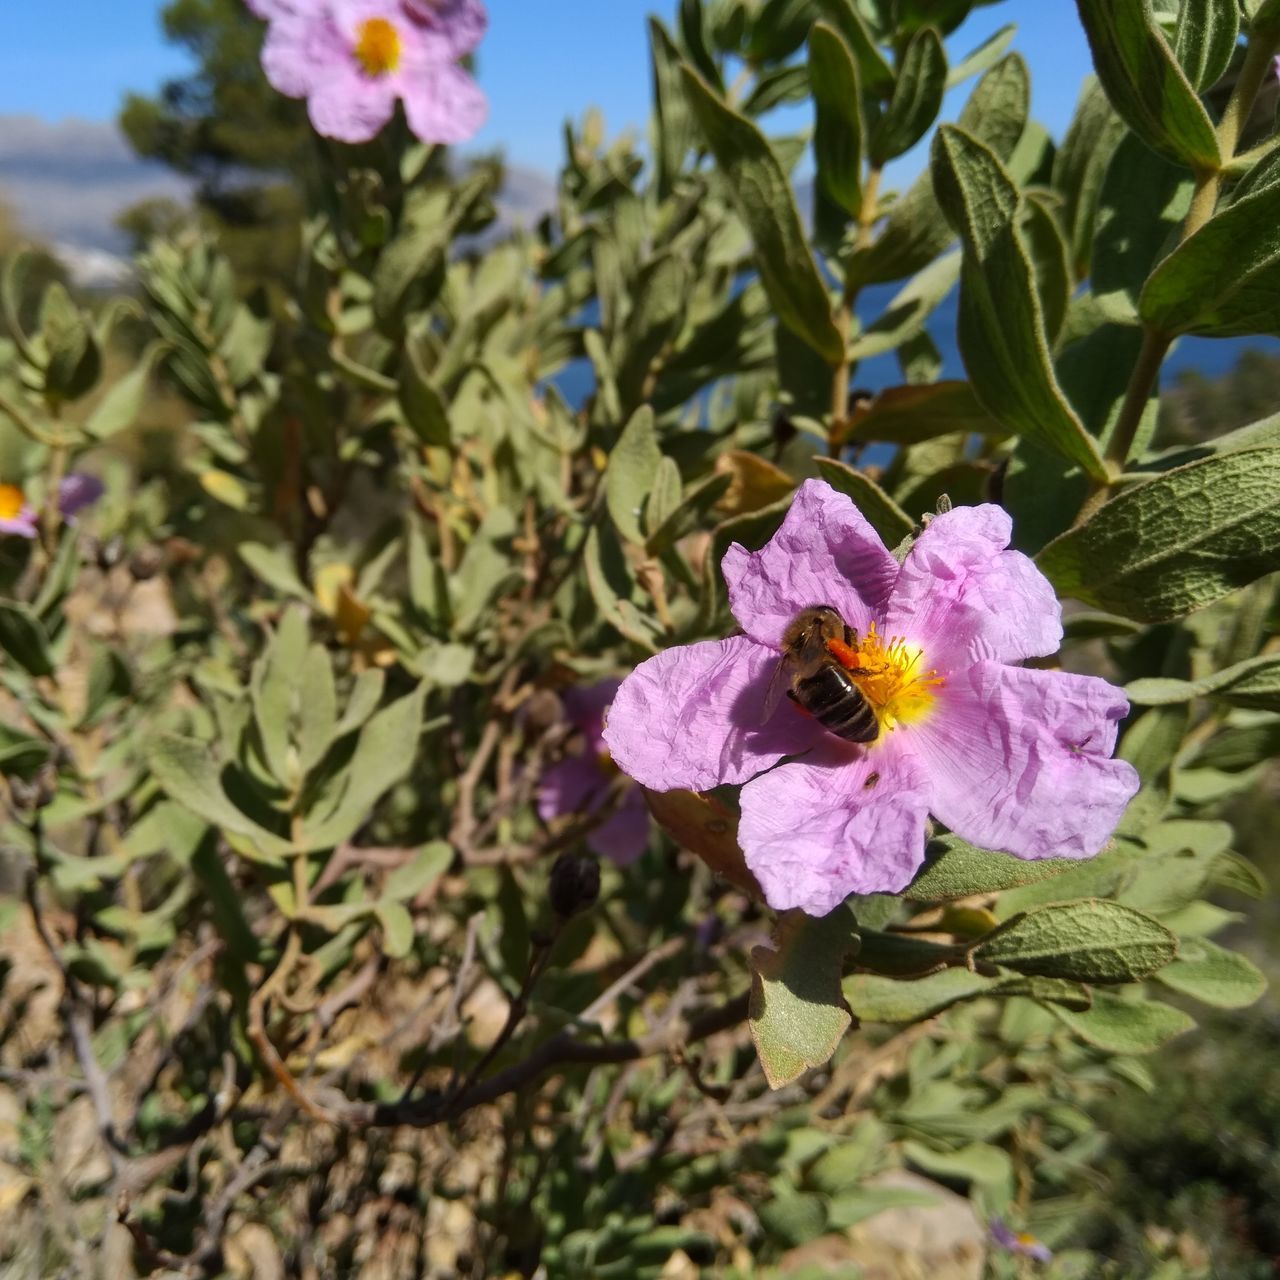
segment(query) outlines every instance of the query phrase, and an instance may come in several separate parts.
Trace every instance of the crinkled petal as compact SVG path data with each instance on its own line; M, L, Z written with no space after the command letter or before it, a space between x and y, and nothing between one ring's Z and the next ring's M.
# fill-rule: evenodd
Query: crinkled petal
M603 739L619 768L644 785L655 790L687 789L702 790L745 781L787 756L806 749L825 735L815 722L800 714L784 696L770 717L765 717L765 700L779 659L774 652L744 636L668 649L645 661L623 681L609 711Z
M377 80L364 77L349 65L331 68L327 79L312 90L308 100L309 115L314 128L324 136L348 143L363 143L375 137L393 114L395 103L395 89L389 78Z
M902 635L925 649L929 666L945 671L985 660L1012 662L1056 652L1062 638L1061 609L1050 584L1026 555L1007 549L1011 534L1011 518L998 506L986 504L974 507L959 507L933 519L914 545L902 566L887 609L882 631L888 636Z
M734 543L721 561L733 613L749 637L777 649L787 626L798 612L812 606L831 605L855 630L864 631L885 606L899 567L875 531L850 500L822 480L808 480L800 487L782 525L766 546L753 553Z
M297 15L302 12L307 0L246 0L246 6L253 14L261 19L270 21L285 17Z
M609 780L593 757L582 755L566 757L548 768L540 778L537 799L538 814L545 822L569 814L584 814L598 807L608 786Z
M1095 677L982 662L952 676L939 691L930 717L898 731L910 735L911 748L927 770L931 812L962 838L978 846L1001 850L1026 858L1092 856L1105 845L1139 786L1139 777L1131 764L1112 758L1119 722L1129 709L1121 690Z
M420 68L408 68L399 79L399 89L404 102L406 116L410 129L422 142L448 144L466 141L477 133L487 118L488 104L484 94L474 79L461 67L453 63L435 62Z
M350 48L328 14L322 11L303 15L299 13L283 13L273 20L264 42L261 59L263 69L269 82L280 93L293 98L305 97L342 73L353 75Z
M625 866L635 861L644 851L648 845L650 830L649 812L640 787L631 786L627 791L617 810L603 823L588 835L587 844L593 851L620 866Z
M488 18L485 6L480 0L403 0L405 8L421 27L423 42L431 57L437 61L453 61L473 51L480 43L487 29Z
M909 752L893 741L868 752L829 738L801 761L787 763L753 780L742 788L739 839L747 864L761 885L770 906L777 910L797 908L817 917L829 913L851 893L898 892L910 883L924 859L927 794L924 773Z

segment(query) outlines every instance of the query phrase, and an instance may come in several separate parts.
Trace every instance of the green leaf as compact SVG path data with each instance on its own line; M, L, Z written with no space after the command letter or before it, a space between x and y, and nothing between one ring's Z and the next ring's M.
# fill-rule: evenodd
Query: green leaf
M1176 469L1128 490L1101 507L1087 521L1047 544L1036 561L1061 595L1071 595L1089 605L1144 622L1159 622L1194 611L1280 567L1280 505L1275 500L1280 482L1280 449L1258 448L1207 458Z
M369 819L378 800L411 772L416 761L418 737L421 731L426 687L423 683L412 693L391 704L370 718L361 731L336 805L329 815L314 823L310 815L305 825L304 847L309 850L332 848L350 838Z
M963 1180L987 1186L1000 1187L1013 1184L1012 1162L1007 1152L984 1142L975 1142L951 1152L938 1151L912 1139L902 1143L902 1153L907 1160L936 1177Z
M840 362L844 346L833 319L830 299L809 248L786 175L763 135L752 123L723 103L690 66L681 67L689 100L709 146L726 181L737 212L750 233L761 278L779 319L834 366Z
M875 440L904 445L916 444L955 433L978 434L994 440L1004 439L1010 432L985 410L967 381L944 381L923 385L909 385L886 388L875 397L868 408L855 416L851 430L852 438Z
M346 708L334 731L333 737L335 741L360 728L376 710L381 699L385 681L385 673L378 668L361 672L357 677L351 691Z
M779 918L774 940L776 949L757 947L751 951L752 981L749 1017L751 1032L769 1087L779 1089L812 1068L828 1061L853 1020L841 991L841 974L845 954L856 946L855 922L846 908L842 907L817 920L795 910Z
M49 641L44 627L30 608L15 601L0 600L0 647L14 662L31 676L50 676L55 669L49 650Z
M816 23L809 35L809 71L815 110L814 150L818 180L832 199L854 218L861 214L862 190L863 124L857 66L846 44L835 30L824 23Z
M1230 1009L1246 1008L1256 1002L1267 991L1267 980L1254 964L1242 955L1223 948L1205 939L1191 939L1184 942L1179 957L1157 975L1159 981L1171 989L1212 1006Z
M1075 114L1066 136L1054 159L1052 185L1062 199L1061 216L1066 231L1073 272L1076 279L1084 279L1089 273L1096 220L1104 182L1113 155L1126 130L1094 76L1088 76L1082 90Z
M874 480L837 459L817 458L816 463L820 475L838 491L848 495L875 530L887 547L895 547L913 531L913 521Z
M211 754L208 743L173 735L161 735L148 751L148 761L151 772L159 784L171 798L222 832L240 836L251 842L257 860L272 865L283 865L283 856L293 848L289 842L266 830L232 803L222 786L218 764Z
M823 1234L828 1226L827 1203L822 1196L811 1193L790 1192L766 1202L758 1210L761 1227L788 1246L799 1246Z
M889 281L911 275L928 264L951 244L955 235L939 211L931 175L927 170L889 208L882 232L871 247L854 253L846 270L851 281L865 284ZM959 116L958 125L990 148L1003 161L1011 156L1026 127L1030 89L1027 68L1017 54L1010 54L982 77Z
M869 157L873 165L879 166L910 149L932 125L940 110L947 80L947 60L941 39L933 27L926 27L914 33L903 52L891 100L871 136L868 148Z
M1009 23L997 30L950 69L946 79L946 88L951 89L973 76L983 73L996 63L1005 52L1015 36L1017 29L1015 24Z
M1117 112L1150 148L1196 169L1216 170L1222 160L1213 124L1153 15L1150 0L1117 3L1113 0L1076 0L1099 78Z
M440 393L433 384L422 363L418 344L412 341L405 343L398 381L399 402L405 423L419 441L428 446L448 447L451 442L451 430L447 409Z
M596 525L588 532L583 555L583 563L588 589L604 620L629 639L655 653L657 629L651 619L640 613L627 597L629 590L626 561L615 533L609 525Z
M860 82L866 92L879 97L888 97L894 89L895 74L876 42L854 0L819 0L817 5L826 22L837 31L853 54L858 66Z
M1239 15L1236 5L1218 0L1181 0L1172 50L1195 90L1205 91L1221 78L1227 69L1237 44L1239 33Z
M457 632L466 634L473 630L506 584L519 576L508 548L515 531L514 517L506 507L494 507L484 518L465 549L452 584L457 590L453 602Z
M50 747L47 742L24 733L11 726L0 723L0 777L29 777L50 757Z
M273 547L253 542L245 542L237 548L240 558L255 576L266 585L287 596L310 602L312 598L310 591L298 575L292 556L292 548L285 543Z
M973 952L975 958L1023 973L1089 983L1119 983L1137 981L1169 963L1177 953L1177 938L1155 919L1115 902L1096 899L1042 908L1008 920L978 943Z
M676 507L646 540L645 546L650 555L659 555L670 549L682 538L696 529L709 510L725 496L734 480L734 475L729 472L710 476L688 490ZM654 501L651 493L650 504Z
M933 171L939 202L964 244L958 331L961 351L976 394L993 416L1014 431L1052 449L1098 478L1106 478L1106 468L1096 446L1057 387L1049 360L1040 305L1033 283L1032 267L1017 229L1020 202L1017 190L995 155L978 141L952 126L941 126L933 144Z
M1280 333L1280 155L1277 151L1262 160L1241 182L1234 200L1160 262L1142 290L1138 306L1143 320L1151 327L1166 334L1192 333L1217 337ZM1224 261L1231 264L1231 270L1223 270Z
M694 140L694 126L685 97L680 75L681 54L666 27L657 17L650 15L649 20L652 77L657 133L657 185L659 200L671 194Z
M84 430L87 435L99 440L107 439L135 422L144 404L152 370L157 360L167 349L167 344L155 340L144 351L137 366L111 386L85 422Z
M922 330L928 317L951 291L959 277L962 255L954 253L942 257L919 272L889 303L884 313L856 337L849 347L849 358L857 362L896 348Z
M275 633L254 668L251 684L251 692L255 720L266 762L277 781L287 788L292 788L298 780L293 776L296 760L291 764L291 741L299 707L298 688L307 654L307 623L304 611L295 605L286 610Z
M1130 700L1141 705L1170 705L1184 703L1201 696L1216 696L1235 705L1266 710L1280 710L1280 655L1270 654L1250 659L1193 681L1162 677L1147 677L1130 682L1125 691Z
M615 526L630 542L643 543L644 535L640 519L642 507L655 482L662 455L658 442L653 410L647 404L636 410L624 428L610 454L605 477L605 491L606 503Z
M998 893L1008 889L1052 878L1079 865L1072 859L1023 860L1008 854L978 848L950 834L931 841L927 847L925 864L903 894L912 901L954 901L971 896Z
M383 898L396 901L408 901L415 898L438 880L453 862L454 850L446 841L436 840L427 843L418 850L413 859L392 871L387 877L383 887Z
M861 1022L911 1023L929 1017L955 1003L991 993L1000 986L1000 980L961 968L949 968L923 977L909 980L872 974L858 974L844 981L844 993L855 1016Z
M312 645L308 651L302 668L298 689L299 707L298 738L299 766L304 776L321 761L333 739L337 721L336 694L333 672L327 651L322 645Z
M100 349L86 318L73 301L63 285L56 280L46 288L42 301L40 316L40 327L45 349L44 386L55 398L76 399L93 387L99 377L101 366Z
M646 385L654 362L680 330L685 319L685 297L689 282L689 273L680 256L673 251L655 257L644 265L634 285L631 307L614 352L618 393L625 411L645 397Z
M376 904L374 910L382 930L384 954L392 958L402 958L408 955L412 949L414 938L414 926L412 918L408 910L401 902L384 900Z
M1096 992L1090 1010L1080 1011L1055 1003L1046 1005L1058 1019L1087 1042L1106 1052L1127 1055L1152 1053L1178 1035L1194 1027L1194 1020L1182 1011L1149 999L1127 1000L1106 992Z

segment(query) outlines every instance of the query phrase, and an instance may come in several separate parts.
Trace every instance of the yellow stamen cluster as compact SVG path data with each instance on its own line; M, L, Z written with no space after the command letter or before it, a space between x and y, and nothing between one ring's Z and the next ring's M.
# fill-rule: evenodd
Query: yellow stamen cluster
M869 674L854 675L855 682L870 702L884 731L892 730L897 724L917 721L927 714L934 700L934 690L944 682L935 669L923 668L923 649L898 637L891 638L887 643L880 637L873 622L866 634L860 637L855 664Z
M23 509L25 501L23 491L16 486L8 484L0 484L0 519L8 520L17 517Z
M372 18L361 24L355 49L355 55L365 72L372 77L380 77L394 72L399 67L402 51L401 38L394 24L385 18Z

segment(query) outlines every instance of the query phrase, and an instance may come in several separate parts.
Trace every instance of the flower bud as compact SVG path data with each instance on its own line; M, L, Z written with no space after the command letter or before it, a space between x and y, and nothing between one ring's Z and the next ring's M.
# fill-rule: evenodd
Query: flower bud
M566 852L558 857L552 867L549 879L549 897L552 908L557 915L566 919L593 906L598 897L600 888L600 874L598 862L595 857L585 854Z

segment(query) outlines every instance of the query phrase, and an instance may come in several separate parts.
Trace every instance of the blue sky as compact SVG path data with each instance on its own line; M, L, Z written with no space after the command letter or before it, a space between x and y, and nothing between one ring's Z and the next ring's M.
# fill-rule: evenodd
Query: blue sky
M490 0L491 29L481 52L480 77L491 101L491 119L476 143L486 148L502 147L511 160L552 171L559 164L562 122L593 104L603 109L611 134L629 124L644 129L650 96L644 16L651 11L669 19L675 0ZM53 122L70 116L104 121L113 117L125 91L154 89L164 78L183 72L183 55L163 42L159 22L160 0L43 0L35 4L5 0L4 40L0 43L0 114L31 114ZM1064 0L1010 0L977 10L950 42L954 60L1006 23L1018 22L1016 45L1032 68L1035 114L1058 137L1066 126L1090 58L1073 5ZM953 116L963 95L953 94L946 113ZM902 167L919 167L919 157Z

